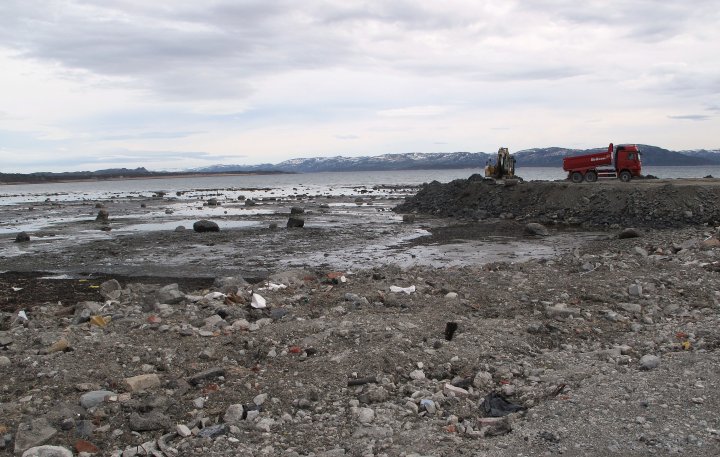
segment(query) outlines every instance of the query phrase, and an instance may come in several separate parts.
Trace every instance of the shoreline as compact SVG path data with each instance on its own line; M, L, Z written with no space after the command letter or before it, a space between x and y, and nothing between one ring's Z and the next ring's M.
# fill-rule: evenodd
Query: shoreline
M298 174L291 172L236 172L200 173L185 173L170 175L127 176L99 177L91 178L69 179L54 179L42 181L29 181L7 182L0 182L0 186L47 184L86 182L123 181L151 179L166 179L181 178L204 177L241 176L256 176L289 175Z

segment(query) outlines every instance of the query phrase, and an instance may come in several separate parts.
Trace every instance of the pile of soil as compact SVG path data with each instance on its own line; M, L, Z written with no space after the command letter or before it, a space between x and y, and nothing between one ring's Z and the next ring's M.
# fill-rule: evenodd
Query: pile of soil
M436 181L424 185L415 196L410 197L394 210L403 213L421 213L444 217L472 219L484 219L490 217L514 218L549 223L590 227L618 225L660 228L690 225L713 224L720 220L720 181L715 179L685 180L635 180L629 183L611 181L577 184L566 182L546 182L498 181L474 175L467 179L456 180L444 184Z

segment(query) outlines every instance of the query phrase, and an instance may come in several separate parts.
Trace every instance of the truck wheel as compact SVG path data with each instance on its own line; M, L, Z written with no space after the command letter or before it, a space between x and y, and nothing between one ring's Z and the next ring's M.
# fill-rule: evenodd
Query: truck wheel
M585 178L588 182L596 182L598 178L597 173L593 171L590 171L586 173Z
M573 172L571 175L571 181L574 183L580 183L582 182L584 178L582 174L579 172Z
M626 170L624 170L620 172L619 177L620 181L624 182L628 182L631 180L632 176L630 172Z

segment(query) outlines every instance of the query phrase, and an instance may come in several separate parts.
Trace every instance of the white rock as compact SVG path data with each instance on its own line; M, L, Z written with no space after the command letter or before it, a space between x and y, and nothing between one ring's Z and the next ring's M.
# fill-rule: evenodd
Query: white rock
M494 385L491 373L483 371L479 371L476 375L473 380L473 387L480 389L486 389L490 388Z
M275 423L274 419L270 418L263 418L255 425L256 429L265 432L270 432L272 427Z
M231 425L239 423L242 419L244 411L244 408L242 404L231 404L227 409L225 414L223 418L224 422Z
M368 424L372 423L375 417L375 411L370 408L360 407L362 408L357 408L356 412L356 416L358 420L361 424Z
M57 446L45 445L31 448L25 451L22 455L22 457L73 457L73 452L63 447Z
M264 394L260 394L255 397L254 396L253 402L258 406L262 405L267 399L268 398L268 394L266 393L262 393Z
M650 370L654 369L658 366L660 362L660 358L657 356L648 354L643 356L640 360L640 367L645 370Z
M423 371L421 370L413 370L409 375L411 379L416 380L420 380L425 379L425 375Z
M447 395L452 395L458 397L464 397L469 395L469 392L465 389L458 387L451 385L453 384L446 383L443 388L443 392Z
M191 431L186 425L182 424L178 424L176 427L176 431L179 436L183 437L187 437L191 435Z

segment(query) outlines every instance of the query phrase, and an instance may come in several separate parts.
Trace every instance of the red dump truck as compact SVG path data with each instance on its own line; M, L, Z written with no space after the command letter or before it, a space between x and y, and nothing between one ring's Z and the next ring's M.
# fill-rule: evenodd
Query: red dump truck
M641 162L639 150L636 145L619 145L615 147L611 143L606 152L567 157L563 158L563 169L568 172L568 179L575 183L580 183L585 180L589 182L595 182L599 178L617 178L624 182L628 182L634 177L641 176Z

